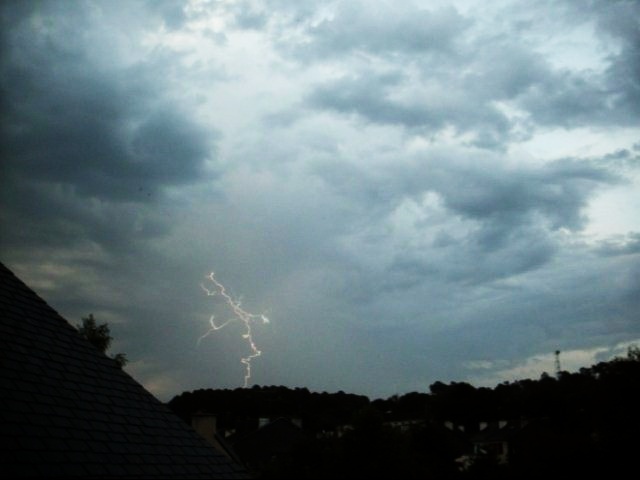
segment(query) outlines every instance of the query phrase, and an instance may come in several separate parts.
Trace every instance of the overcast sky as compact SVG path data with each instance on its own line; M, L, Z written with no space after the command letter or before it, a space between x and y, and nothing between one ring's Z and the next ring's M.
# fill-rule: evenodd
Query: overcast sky
M573 370L622 352L640 337L640 4L636 1L297 1L2 1L0 76L1 100L0 259L73 324L90 313L109 324L116 339L112 352L127 353L130 373L163 401L187 389L241 387L245 370L239 359L251 352L239 320L204 338L212 313L220 324L233 316L221 296L207 296L200 285L211 271L248 313L267 315L271 323L252 323L254 340L263 355L253 360L252 383L358 393L378 397L427 389L435 380L489 384L554 371L553 352L560 349L563 369Z

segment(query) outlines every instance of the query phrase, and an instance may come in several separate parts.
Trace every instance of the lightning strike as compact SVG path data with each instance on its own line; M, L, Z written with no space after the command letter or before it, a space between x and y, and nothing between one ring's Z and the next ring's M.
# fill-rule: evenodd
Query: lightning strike
M244 310L241 306L241 301L233 299L226 291L225 287L215 277L214 272L211 272L207 277L213 285L215 289L210 289L201 283L201 287L208 296L220 295L232 311L234 316L220 324L216 324L214 314L209 319L210 329L198 339L198 345L205 338L211 334L223 328L234 321L241 321L245 328L245 333L242 334L242 338L246 340L250 348L250 353L239 361L245 366L244 387L248 387L251 377L251 363L253 359L260 356L262 352L257 347L253 339L251 324L256 321L261 321L264 325L271 322L264 314L252 314Z

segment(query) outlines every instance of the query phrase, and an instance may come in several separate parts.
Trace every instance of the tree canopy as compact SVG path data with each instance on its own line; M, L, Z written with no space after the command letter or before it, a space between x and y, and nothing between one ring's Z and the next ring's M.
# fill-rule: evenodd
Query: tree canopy
M371 401L367 397L344 393L314 393L305 388L268 386L226 390L205 389L181 393L169 402L169 407L187 422L197 413L208 413L216 415L218 431L231 443L251 434L259 427L258 418L287 418L300 420L307 440L276 461L252 466L254 473L264 478L545 478L584 476L595 474L608 478L633 467L637 452L637 433L640 428L640 411L637 406L640 390L640 348L630 347L627 356L605 361L573 373L561 371L555 376L544 374L540 378L501 383L493 388L479 387L463 382L434 382L427 392L414 392ZM509 443L508 464L499 464L483 443L492 434ZM461 468L461 459L471 459L470 467Z
M92 313L88 315L90 316L82 318L82 323L75 326L77 327L78 332L98 349L106 354L113 340L113 338L110 333L110 329L107 323L98 324ZM110 358L113 358L120 367L124 367L128 361L125 353L118 353Z

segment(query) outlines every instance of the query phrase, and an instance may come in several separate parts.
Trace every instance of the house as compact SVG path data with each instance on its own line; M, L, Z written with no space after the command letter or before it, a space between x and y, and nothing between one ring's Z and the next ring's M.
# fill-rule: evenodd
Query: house
M192 429L121 369L114 360L103 354L87 341L64 319L0 262L0 442L0 476L4 478L28 477L171 478L248 478L245 469L211 446Z
M496 465L508 465L511 461L514 450L514 446L523 430L528 424L529 420L500 420L498 421L482 421L475 425L467 427L456 426L451 422L445 422L445 427L450 430L461 432L466 435L472 446L472 451L460 457L456 460L461 470L467 470L481 459L488 460Z
M218 431L217 422L217 415L199 411L194 414L191 418L191 425L197 433L201 436L211 445L217 450L222 453L236 463L242 463L241 461L229 443L225 440L225 436Z
M426 420L422 419L398 419L394 420L385 421L384 425L398 431L405 433L424 424Z
M297 423L287 418L278 418L272 421L264 422L255 430L238 438L231 439L234 449L242 460L252 469L259 472L269 471L277 465L286 465L293 460L295 450L309 440L307 436Z
M510 444L512 443L514 434L519 430L519 425L517 426L506 421L501 420L496 422L480 422L479 431L470 437L474 447L474 455L485 455L492 459L499 465L504 465L508 463L510 451Z

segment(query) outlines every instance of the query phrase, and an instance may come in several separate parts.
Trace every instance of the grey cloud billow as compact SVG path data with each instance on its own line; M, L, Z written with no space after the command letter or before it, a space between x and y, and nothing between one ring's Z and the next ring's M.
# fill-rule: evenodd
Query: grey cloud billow
M454 211L470 218L507 222L511 224L521 225L534 220L531 215L536 213L540 214L549 221L551 228L555 229L563 227L575 230L582 227L585 219L582 215L582 211L595 188L620 182L616 175L603 168L584 162L568 160L559 160L537 169L531 168L508 169L495 162L481 162L462 166L454 165L433 164L429 174L433 186L443 197L446 205Z
M341 114L356 114L361 118L373 123L401 127L423 134L435 133L449 126L455 127L458 133L472 132L474 138L471 144L491 149L500 147L508 138L511 125L505 116L484 99L470 95L466 89L453 87L441 91L439 95L428 96L424 95L408 100L393 99L395 93L402 93L403 89L412 87L399 72L377 74L370 71L364 71L356 75L334 80L318 86L306 99L307 104L312 108L331 110Z
M596 189L619 182L616 176L601 168L567 160L563 160L535 169L508 170L496 164L480 163L464 169L440 167L438 171L431 171L429 182L443 200L444 205L454 213L474 222L475 226L464 238L452 247L438 249L440 254L452 261L441 262L442 276L464 281L483 282L511 276L540 267L552 259L558 247L553 237L553 231L562 228L577 231L585 225L583 211ZM462 251L466 260L459 261Z
M158 15L169 29L178 29L183 26L187 18L185 11L184 12L186 4L182 1L168 0L146 0L145 7L150 11Z
M133 200L144 201L148 193L154 194L165 185L186 183L197 179L210 150L203 132L174 109L145 106L151 98L139 98L144 94L137 89L129 93L123 85L128 82L108 77L110 71L98 74L83 66L71 65L50 51L42 53L36 65L3 65L3 77L13 79L2 86L6 107L3 112L3 160L7 172L29 176L40 181L73 185L80 195L117 200Z
M556 237L557 230L581 231L586 221L584 211L593 195L601 189L621 182L621 178L597 161L558 160L541 166L506 166L497 155L488 153L462 156L455 152L444 150L427 157L417 157L409 161L398 160L348 173L341 169L342 183L334 181L341 176L332 168L318 170L340 194L359 204L367 205L367 212L377 212L368 221L368 229L374 232L371 236L379 244L378 257L374 260L366 256L361 261L377 263L386 257L384 290L417 285L430 279L465 284L486 284L541 268L563 250ZM415 208L428 208L422 220L413 224L414 228L433 240L407 243L399 251L387 234L386 220L405 199L412 199ZM436 215L429 213L431 207L420 207L422 199L427 193L436 194L444 211ZM365 286L361 291L379 292L377 287ZM368 242L367 237L357 237L356 242Z
M438 151L434 149L433 153L408 159L391 160L381 165L372 164L369 168L357 169L352 168L343 182L337 182L339 165L330 165L325 169L317 169L318 173L327 177L330 183L346 195L351 195L375 209L377 203L382 203L392 209L405 196L417 198L427 192L434 192L438 194L446 207L454 213L471 220L515 226L521 226L535 220L536 215L548 222L548 229L566 228L578 231L584 224L583 209L591 197L599 188L620 183L622 179L602 161L589 160L560 159L541 166L507 166L497 154L464 152L446 149ZM348 179L360 178L357 188ZM386 192L382 197L379 192Z
M539 67L529 66L530 74L515 76L516 69L508 68L476 73L467 77L429 75L424 81L438 86L434 92L413 97L410 101L397 99L405 90L420 86L398 74L380 73L364 70L356 74L319 84L306 98L309 107L328 110L343 114L355 114L369 122L397 126L426 133L435 133L449 126L453 126L458 134L470 133L474 136L471 145L492 149L500 149L514 135L513 131L524 119L511 120L495 106L495 101L505 100L511 101L530 115L520 129L519 138L527 138L527 130L537 125L557 125L568 127L592 124L616 122L628 123L630 106L617 101L618 95L600 79L586 75L582 76L545 70L543 63ZM525 59L515 59L526 63Z
M390 279L404 287L419 285L429 278L441 281L458 283L464 285L474 285L489 284L544 267L558 252L558 247L553 240L549 238L545 231L533 228L510 231L506 243L504 231L499 231L494 237L495 231L484 229L466 238L456 240L446 247L441 247L406 250L397 254L393 259L389 267Z
M202 129L170 102L164 99L158 76L162 73L152 64L120 67L96 57L89 44L78 44L70 34L81 35L84 28L92 28L75 19L66 28L48 29L38 25L34 11L26 9L21 17L13 18L3 14L3 31L0 90L2 99L1 160L3 179L2 207L5 218L31 218L33 234L49 226L58 233L50 238L89 238L114 248L128 243L127 236L153 236L165 230L158 216L145 207L157 201L167 187L190 184L202 180L205 162L215 153L215 132ZM65 18L59 18L59 25L65 25ZM3 241L10 241L5 232Z
M609 228L587 218L611 193L627 198L625 181L636 178L640 145L631 146L627 128L638 118L638 2L591 2L587 12L573 5L471 2L460 10L398 2L265 0L244 2L102 1L2 2L0 221L0 248L4 258L46 285L41 293L73 322L90 312L110 323L145 385L161 385L163 400L184 389L235 386L243 380L240 359L246 347L232 327L196 345L212 313L225 319L224 304L204 294L198 284L210 268L252 313L265 312L273 322L255 330L263 355L255 364L255 382L383 395L427 388L429 381L473 380L464 362L487 359L515 364L528 355L638 338L638 233L595 239L590 228L606 236ZM609 49L607 57L580 58L563 68L565 41L587 56L585 45ZM568 128L569 145L554 146L563 133ZM559 57L545 54L550 45L560 45ZM594 136L571 130L584 125ZM621 211L611 221L628 222ZM582 63L600 68L580 70Z
M630 125L637 121L640 111L640 68L638 6L629 2L617 2L613 8L595 9L593 14L602 31L619 42L620 48L606 59L605 71L570 69L552 65L544 56L522 42L516 45L512 39L484 32L465 37L465 32L474 24L452 8L435 11L397 12L365 8L362 15L355 15L356 7L339 6L334 17L307 28L308 42L301 47L308 61L329 56L351 58L353 66L348 75L320 82L306 98L307 106L343 114L355 114L366 121L430 133L453 127L458 134L472 134L471 146L501 150L510 139L526 139L536 127L558 126L569 128L591 125ZM495 103L505 102L521 113L516 117L508 117ZM398 70L398 59L403 66ZM434 58L433 53L443 54Z
M609 116L616 115L613 119L622 124L636 125L640 116L640 50L638 46L640 42L640 3L633 0L623 0L614 2L603 0L595 0L590 2L589 8L585 9L579 8L579 15L594 19L601 32L619 41L619 52L610 58L610 64L605 73L606 86L612 94L609 108L607 112Z
M331 17L309 27L306 33L310 36L310 43L300 47L298 53L303 58L340 56L355 51L374 52L378 54L435 53L453 53L455 41L469 24L453 7L449 7L430 10L414 8L406 9L396 9L391 4L363 2L340 2Z
M389 91L401 85L401 74L390 74L376 75L372 72L363 72L362 74L351 78L343 78L318 87L308 98L309 104L314 107L327 108L343 113L356 113L372 122L386 124L398 124L410 127L423 126L435 129L442 128L446 120L436 111L432 111L419 104L405 105L388 99Z
M0 248L24 250L31 258L54 256L56 248L62 251L68 248L81 247L93 242L110 251L124 254L139 247L144 248L140 241L167 233L169 227L164 216L149 205L136 202L120 202L110 203L94 198L79 198L72 188L56 184L42 184L38 182L21 182L17 184L5 180L0 195L0 213L4 224L16 226L13 228L5 228L0 233Z
M558 349L581 349L593 346L611 345L629 338L637 338L640 327L634 314L640 306L638 266L630 251L613 261L586 254L556 250L556 261L509 283L499 282L505 276L495 275L490 283L468 281L475 264L479 273L486 265L487 257L470 255L462 246L455 255L441 256L440 252L427 252L419 264L409 258L405 267L415 269L424 264L425 271L414 272L424 280L434 273L425 270L430 266L457 262L468 269L464 276L466 281L446 284L446 292L431 284L409 283L399 291L378 290L365 314L377 320L388 304L392 321L374 322L367 326L367 336L375 338L372 343L385 349L385 362L392 363L414 357L411 368L404 369L403 374L419 381L425 371L446 369L451 378L460 378L459 363L485 358L507 360L516 364L524 357ZM390 271L386 276L408 274L406 270ZM536 247L539 238L528 238L531 247ZM528 250L518 252L518 258L526 257ZM503 263L498 263L497 268L509 268ZM562 264L560 271L553 265ZM393 305L404 307L394 310Z
M633 0L607 1L595 0L586 5L568 4L562 7L569 10L563 14L570 18L570 24L594 22L601 36L617 41L616 50L605 59L608 64L603 72L587 70L579 71L569 71L565 69L552 69L547 65L541 75L516 97L517 104L531 114L533 121L543 125L563 126L567 128L589 125L611 126L618 125L636 125L640 116L640 52L638 48L640 41L640 4Z
M607 240L602 243L597 250L600 255L607 256L612 256L631 255L640 253L640 232L631 232L623 237L615 240Z

